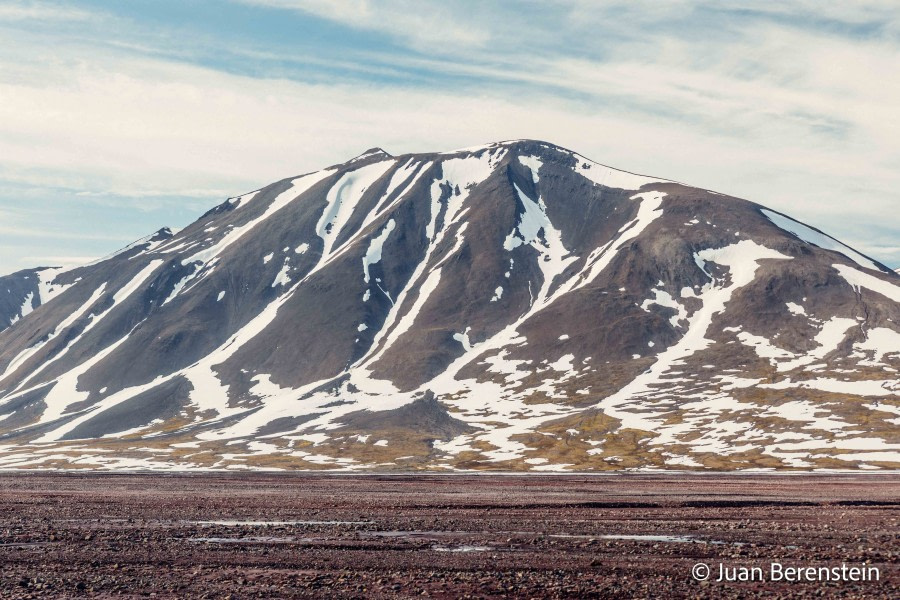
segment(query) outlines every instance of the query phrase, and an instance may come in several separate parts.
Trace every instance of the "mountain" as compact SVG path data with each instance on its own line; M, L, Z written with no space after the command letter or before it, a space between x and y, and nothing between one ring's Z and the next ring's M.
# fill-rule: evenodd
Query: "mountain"
M38 274L55 292L0 334L0 467L209 469L481 469L518 470L899 468L900 460L900 275L825 234L762 205L675 182L612 169L549 143L521 140L456 151L394 157L377 147L349 161L229 199L177 234L165 230L93 265ZM19 273L12 305L22 307L30 290Z
M39 267L20 271L6 276L0 276L0 332L14 324L40 306L66 290L74 281L73 277L65 275L68 270L60 267ZM130 245L116 254L124 253L131 250L171 236L171 231L167 227Z
M54 283L55 279L62 273L63 269L56 267L39 267L24 270L5 276L0 276L0 331L10 327L29 314L36 308L49 301L64 290L66 286Z
M24 270L5 276L0 276L0 331L9 327L31 312L42 303L40 294L41 282L40 274L46 269L37 268Z

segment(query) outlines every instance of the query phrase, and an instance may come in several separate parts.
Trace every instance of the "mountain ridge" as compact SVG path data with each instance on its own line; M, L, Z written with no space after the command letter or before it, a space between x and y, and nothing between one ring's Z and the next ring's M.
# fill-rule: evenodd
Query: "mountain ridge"
M0 334L0 466L140 468L348 468L558 470L677 468L895 468L900 466L897 438L900 297L897 273L811 227L757 204L667 180L615 170L543 141L515 140L445 153L391 155L376 147L345 163L277 182L223 202L185 229L131 246L104 261L54 274L58 295Z

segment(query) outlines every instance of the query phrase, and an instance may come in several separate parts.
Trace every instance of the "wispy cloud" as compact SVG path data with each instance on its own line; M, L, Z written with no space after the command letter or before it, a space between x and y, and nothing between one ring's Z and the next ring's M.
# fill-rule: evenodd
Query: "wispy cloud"
M883 224L900 203L900 83L894 75L900 56L896 11L887 2L821 3L615 2L328 2L293 0L238 0L217 6L223 14L215 21L160 22L160 18L126 11L127 5L92 0L93 10L57 3L56 10L80 12L83 26L21 28L0 12L0 182L20 190L66 190L68 202L103 202L158 211L180 200L198 207L275 180L338 162L376 144L396 153L462 147L490 140L526 137L548 139L614 165L671 178L759 201L813 224L895 266L900 264L900 225ZM869 232L880 226L877 244ZM195 11L201 3L180 6Z
M357 28L381 32L397 37L418 49L434 51L448 45L484 46L490 41L489 24L473 18L473 13L486 14L481 6L486 3L463 2L470 18L461 20L459 8L454 9L449 3L433 2L427 4L414 0L403 0L388 2L374 2L370 0L345 0L338 2L330 0L239 0L245 4L298 11L335 21Z
M6 238L50 239L59 240L70 240L111 241L115 242L122 241L123 237L121 233L105 233L93 231L72 231L53 229L0 225L0 234Z
M83 21L93 18L91 12L59 4L40 2L18 2L12 0L0 6L0 22L45 21Z

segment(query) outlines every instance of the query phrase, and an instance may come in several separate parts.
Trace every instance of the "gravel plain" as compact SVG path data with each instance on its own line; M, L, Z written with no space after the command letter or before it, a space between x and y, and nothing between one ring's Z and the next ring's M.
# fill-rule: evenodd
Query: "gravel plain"
M896 474L748 475L643 474L530 476L518 475L168 474L28 473L0 473L0 598L522 598L900 598L897 563L900 553L900 477ZM878 568L879 581L770 581L771 565ZM717 581L720 563L729 569L761 567L765 581ZM692 577L692 568L700 562L711 567L710 580L701 583Z

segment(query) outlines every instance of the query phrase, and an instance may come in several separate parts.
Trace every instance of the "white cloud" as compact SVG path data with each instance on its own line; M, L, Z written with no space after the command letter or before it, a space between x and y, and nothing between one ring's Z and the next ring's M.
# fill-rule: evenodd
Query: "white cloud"
M17 2L7 0L6 4L0 5L0 22L39 21L83 21L91 19L93 15L89 12L55 4L36 2Z
M5 236L29 237L33 239L42 240L50 239L57 240L80 240L122 242L122 233L105 233L94 231L62 231L58 229L54 230L43 228L16 226L0 225L0 235Z
M300 11L357 28L383 32L399 37L417 48L437 50L444 45L484 46L491 39L488 29L483 23L468 19L460 19L459 11L441 2L426 5L416 0L396 0L389 2L374 2L369 0L238 0L245 4ZM477 5L469 4L467 8L477 11Z
M394 153L439 150L523 137L547 139L619 168L661 176L751 199L792 215L897 265L896 226L873 244L864 225L881 223L897 211L900 165L900 81L892 75L900 59L899 46L881 38L855 40L786 24L755 20L723 39L623 25L611 28L623 36L598 54L566 49L570 40L587 40L585 32L621 9L650 24L665 17L631 4L564 3L572 31L549 31L540 22L487 20L475 10L466 18L442 4L401 3L309 2L294 0L241 0L249 3L301 10L358 28L382 32L421 52L368 51L366 65L326 56L300 57L323 67L335 64L362 74L428 71L438 83L425 85L377 84L366 78L325 78L317 82L245 76L155 57L143 40L97 44L62 40L52 48L33 36L12 31L0 53L0 179L26 186L60 187L100 200L120 195L136 199L183 196L213 200L348 159L367 147L380 146ZM236 54L265 61L278 56L256 48L233 48ZM550 50L532 50L532 40L546 43L549 32L563 41ZM872 2L869 12L851 12L841 18L863 22L880 6ZM673 17L688 5L680 1L663 7Z

